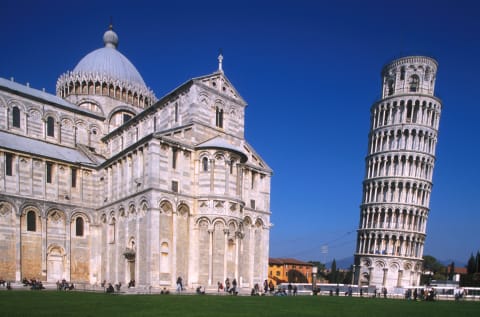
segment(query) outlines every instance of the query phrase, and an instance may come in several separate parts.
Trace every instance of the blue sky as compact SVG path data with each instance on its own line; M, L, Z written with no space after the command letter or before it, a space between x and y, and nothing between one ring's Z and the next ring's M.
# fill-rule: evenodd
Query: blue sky
M225 74L249 104L246 115L246 138L273 169L271 202L273 227L271 231L270 255L274 257L294 257L299 259L328 261L351 256L354 252L368 138L370 106L381 96L381 66L395 58L411 54L432 56L440 63L435 90L443 105L425 252L438 258L466 262L471 252L479 251L480 198L480 140L478 130L479 105L480 7L475 1L304 1L167 1L45 1L1 0L0 5L0 77L9 78L54 93L58 76L76 65L89 52L103 46L102 37L112 16L115 30L119 36L119 49L137 68L150 88L160 97L191 78L211 73L217 69L218 50L223 49ZM328 245L328 253L321 253L323 245Z

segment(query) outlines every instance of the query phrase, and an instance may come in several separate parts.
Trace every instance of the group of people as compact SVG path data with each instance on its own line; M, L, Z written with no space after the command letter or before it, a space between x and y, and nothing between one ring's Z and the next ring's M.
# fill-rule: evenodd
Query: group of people
M407 289L405 292L405 299L409 300L413 300L415 301L419 300L434 301L436 297L436 291L434 288L426 289L421 288L419 291L416 287L415 289Z
M101 287L103 287L104 288L106 293L114 293L116 289L117 293L118 292L120 291L122 284L120 281L118 284L115 284L115 288L112 283L108 283L108 286L106 280L105 280L101 283Z
M7 290L11 290L12 289L11 285L11 282L7 281L9 282L6 281L2 278L0 278L0 286L2 286L6 287Z
M229 294L236 295L238 294L237 286L237 282L235 278L232 281L230 287L230 282L228 276L225 281L225 291L229 293Z
M57 290L65 290L63 291L69 290L73 290L75 288L73 283L70 283L70 284L64 279L63 278L61 282L57 280L56 284L57 288Z
M25 286L31 286L29 287L33 290L41 290L46 288L43 285L42 281L34 279L31 279L29 280L25 278L24 277L22 281L24 287Z
M230 279L227 277L225 281L225 285L223 285L219 280L217 283L217 292L219 292L223 290L228 293L233 295L237 295L238 293L237 286L237 282L235 278L230 283Z

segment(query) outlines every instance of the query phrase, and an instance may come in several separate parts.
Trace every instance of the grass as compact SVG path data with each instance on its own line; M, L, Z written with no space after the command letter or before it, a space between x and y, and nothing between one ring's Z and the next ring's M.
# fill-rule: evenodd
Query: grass
M444 316L480 316L480 302L455 302L451 301L417 302L402 300L321 296L275 297L271 296L263 297L229 296L167 295L114 295L99 293L36 291L0 291L0 316L103 316L112 316L116 317L127 316L195 317L200 316L227 317L248 316L257 317L272 316L276 317L321 316L371 317L382 316L393 317L397 316L420 317L431 316L439 317Z

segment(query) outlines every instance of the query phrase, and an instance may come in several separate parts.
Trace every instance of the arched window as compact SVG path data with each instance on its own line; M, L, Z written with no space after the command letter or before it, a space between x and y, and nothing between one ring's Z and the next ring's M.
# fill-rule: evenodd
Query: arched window
M29 211L27 214L27 231L36 231L36 213L33 211Z
M409 91L412 92L417 92L419 88L419 77L416 75L412 75L410 78L410 83L409 81L410 86Z
M208 158L206 157L205 156L202 160L202 170L205 172L209 171L208 170Z
M392 95L394 92L394 81L390 79L388 82L388 96Z
M5 175L10 176L14 175L13 174L13 155L10 153L5 153Z
M177 163L177 158L178 150L176 148L172 148L172 168L175 169L176 169Z
M178 103L175 103L174 112L174 121L177 122L178 122L178 116L179 112Z
M76 236L83 236L84 232L84 221L82 217L77 217L76 220Z
M216 107L216 127L223 128L223 109L221 109L218 107Z
M12 108L12 123L13 127L21 128L20 127L20 112L19 108L15 106L15 107Z
M47 136L53 137L55 136L54 129L54 118L52 117L48 117L47 120Z

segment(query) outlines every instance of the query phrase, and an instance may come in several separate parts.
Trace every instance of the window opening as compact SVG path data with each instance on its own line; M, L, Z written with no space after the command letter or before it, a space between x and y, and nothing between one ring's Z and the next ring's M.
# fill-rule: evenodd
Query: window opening
M405 66L401 67L401 72L400 79L403 80L405 79L405 67L403 67Z
M47 136L54 137L54 118L52 117L48 117L47 120Z
M76 236L83 236L84 234L84 221L82 217L77 217L76 220Z
M172 168L175 169L176 169L177 161L177 156L178 150L176 148L172 148Z
M204 157L202 160L202 170L205 172L209 171L208 170L208 158Z
M407 122L409 122L411 121L412 113L412 104L410 100L407 104L407 118L406 116Z
M27 214L27 231L36 231L36 213L33 211L29 211Z
M74 188L76 187L77 177L77 168L73 167L71 169L71 187Z
M178 107L178 103L175 103L174 114L174 118L175 122L178 122L178 111L179 111Z
M47 162L46 165L46 182L48 183L52 183L52 174L53 164L49 162Z
M409 91L412 92L417 92L419 87L419 77L416 75L412 75L410 78L410 87Z
M15 106L15 107L12 108L12 123L13 127L21 128L20 127L20 112L19 108Z
M218 107L216 107L216 126L220 128L223 128L223 109L221 109Z
M10 153L5 153L5 174L8 176L12 176L13 174L13 155Z

